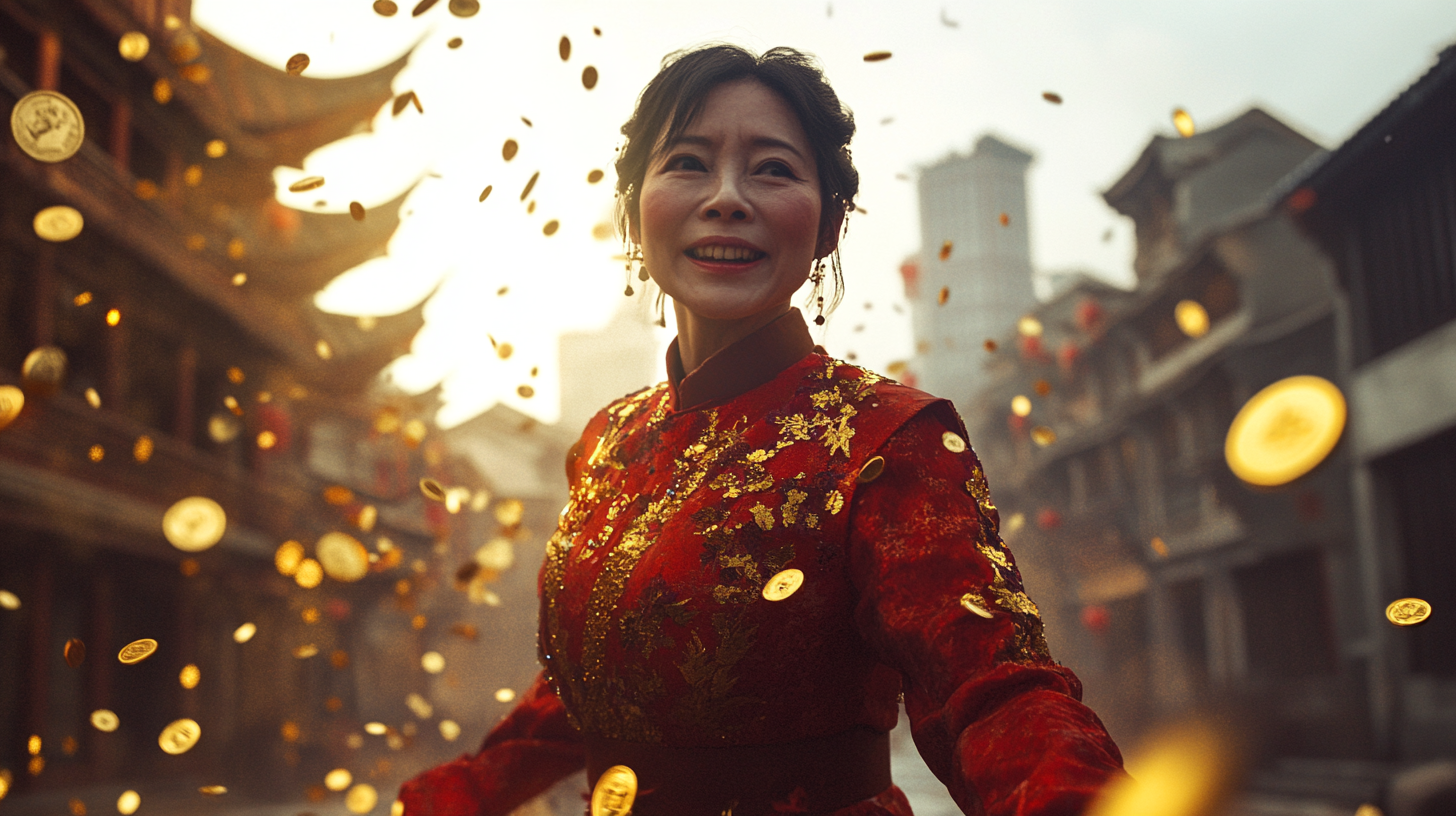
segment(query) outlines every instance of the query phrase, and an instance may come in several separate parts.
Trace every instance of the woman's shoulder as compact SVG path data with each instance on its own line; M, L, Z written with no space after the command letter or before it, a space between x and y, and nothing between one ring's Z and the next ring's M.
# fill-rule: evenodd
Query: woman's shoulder
M839 389L852 391L857 396L856 403L864 403L873 408L886 408L907 411L912 415L927 407L940 403L949 408L949 401L898 381L855 363L837 359L817 351L811 357L818 361L818 365L811 368L807 376L811 380L831 382Z

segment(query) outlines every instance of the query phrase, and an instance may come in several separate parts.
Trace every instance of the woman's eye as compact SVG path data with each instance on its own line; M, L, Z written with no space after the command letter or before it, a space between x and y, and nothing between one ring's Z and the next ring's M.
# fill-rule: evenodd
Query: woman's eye
M698 171L706 169L705 165L698 159L692 156L679 156L671 159L667 164L666 170L689 170Z
M764 164L759 170L771 175L789 178L795 177L791 168L783 162L777 161L772 161Z

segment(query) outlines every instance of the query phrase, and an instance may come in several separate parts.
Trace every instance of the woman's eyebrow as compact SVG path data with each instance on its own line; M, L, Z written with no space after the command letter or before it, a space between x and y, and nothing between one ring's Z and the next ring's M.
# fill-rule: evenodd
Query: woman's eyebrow
M788 142L770 136L759 136L750 140L750 144L755 147L768 147L779 148L792 153L801 160L805 157L795 146ZM708 148L713 147L713 140L705 136L684 134L680 136L671 144L664 149L672 149L681 145L689 145Z

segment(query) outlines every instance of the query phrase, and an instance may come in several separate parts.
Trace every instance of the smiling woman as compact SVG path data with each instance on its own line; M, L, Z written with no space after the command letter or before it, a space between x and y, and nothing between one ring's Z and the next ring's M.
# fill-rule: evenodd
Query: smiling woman
M619 162L620 224L677 314L679 333L667 352L668 381L617 400L596 415L566 459L570 498L542 565L538 646L545 670L476 753L417 776L399 792L406 816L502 816L584 764L593 786L590 816L761 816L790 813L836 816L910 816L910 805L891 779L888 731L897 723L901 692L920 753L966 814L1041 816L1080 812L1107 780L1122 777L1120 755L1095 715L1081 703L1078 678L1050 659L1036 606L1025 593L978 460L950 403L827 356L812 340L791 296L807 279L815 282L814 304L859 182L847 150L854 123L810 57L783 47L759 56L733 46L712 46L671 56L639 100Z

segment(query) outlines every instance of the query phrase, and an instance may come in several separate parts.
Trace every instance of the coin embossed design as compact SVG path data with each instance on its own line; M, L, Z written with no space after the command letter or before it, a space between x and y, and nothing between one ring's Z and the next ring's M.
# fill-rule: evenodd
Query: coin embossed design
M200 737L201 730L199 725L195 720L183 718L169 723L163 730L159 737L159 744L163 751L172 755L179 755L186 752L196 745Z
M762 591L762 596L767 600L775 602L785 600L794 594L804 584L805 576L801 570L791 568L782 571L771 577L765 584Z
M965 440L953 431L945 431L942 435L942 443L945 448L953 453L959 453L963 452L968 448Z
M316 545L317 558L328 577L341 582L355 582L366 576L369 568L368 552L360 542L353 537L341 532L330 532L321 537Z
M615 765L604 771L594 785L590 802L590 816L629 816L637 793L638 782L636 774L630 767L623 765Z
M863 465L856 479L857 483L863 484L871 482L878 478L883 472L885 465L885 460L880 456L874 456Z
M422 492L426 497L435 501L445 502L446 498L446 491L440 483L434 479L426 477L421 479L419 485Z
M39 90L25 95L13 107L11 117L12 136L23 151L39 161L54 163L70 158L78 151L84 138L84 120L77 106L67 97L55 91Z
M306 53L297 53L289 58L286 63L285 68L286 72L291 75L301 75L308 67L311 61L309 57Z
M1231 422L1225 441L1225 458L1233 473L1247 483L1267 487L1286 484L1306 474L1324 461L1339 441L1346 423L1346 402L1338 386L1318 376L1298 375L1271 384L1251 397Z
M84 225L84 218L78 210L66 205L56 205L39 210L33 220L33 228L36 235L44 240L54 243L69 241L80 234Z
M99 709L92 712L90 716L90 723L98 730L104 732L111 732L116 730L119 726L119 718L113 711L106 709Z
M147 638L137 640L124 646L118 654L119 661L125 664L136 664L151 656L157 650L158 644L154 639Z
M2 385L0 389L0 429L4 428L17 418L24 406L24 393L21 389L8 385Z
M979 598L973 593L967 593L960 598L961 605L969 611L985 619L992 619L994 615L979 603Z
M180 500L169 508L163 518L163 532L168 541L177 549L187 552L199 552L214 546L223 536L226 526L226 516L223 508L214 501L206 497L194 496Z
M1410 597L1397 600L1388 605L1385 612L1387 619L1393 624L1404 627L1418 625L1426 621L1431 615L1432 607L1427 601L1419 598Z
M57 346L46 345L35 348L23 361L21 370L22 386L43 395L52 393L59 388L65 376L68 362L65 352Z

